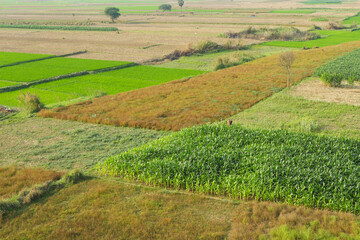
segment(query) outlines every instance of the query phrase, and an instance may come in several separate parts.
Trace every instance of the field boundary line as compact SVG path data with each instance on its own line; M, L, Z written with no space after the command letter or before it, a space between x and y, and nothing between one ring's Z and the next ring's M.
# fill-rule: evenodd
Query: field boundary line
M19 65L21 64L34 62L39 61L50 59L62 57L65 57L77 55L87 53L87 50L83 51L80 51L72 53L60 55L56 55L47 57L34 59L30 60L17 62L4 65L0 65L0 68L8 67L13 66Z
M138 65L140 64L134 63L131 63L127 64L118 66L110 67L94 70L88 70L72 73L67 74L39 80L27 83L16 85L0 88L0 93L9 92L17 90L19 90L31 87L31 86L40 84L59 80L72 78L86 75L95 74L112 71L126 68L133 67Z

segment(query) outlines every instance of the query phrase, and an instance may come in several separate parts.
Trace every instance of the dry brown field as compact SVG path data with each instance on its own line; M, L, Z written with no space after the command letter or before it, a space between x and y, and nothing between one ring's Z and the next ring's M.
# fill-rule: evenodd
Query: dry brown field
M142 62L168 54L176 49L183 49L190 43L194 44L200 41L209 40L221 43L227 40L217 36L222 33L230 31L234 32L243 30L249 26L266 27L293 26L304 30L308 29L314 24L324 27L328 22L314 22L310 20L315 17L327 17L333 21L340 21L346 17L355 14L358 3L346 3L339 5L321 5L322 9L310 14L287 14L269 13L275 9L294 9L300 7L315 8L319 5L306 5L293 0L290 1L250 1L206 1L206 5L203 1L186 2L184 9L197 9L203 12L186 12L182 14L178 12L166 13L155 11L141 13L137 12L131 13L125 11L115 24L110 24L108 17L103 14L103 9L107 6L127 7L132 6L157 6L152 3L141 2L112 4L102 4L96 3L88 4L51 5L47 4L6 6L0 9L0 23L7 24L73 25L106 26L118 27L119 32L93 32L13 29L0 29L0 51L35 53L62 54L86 49L89 53L77 57L110 60L116 60ZM210 12L215 9L225 9L231 12ZM245 40L243 44L251 44L255 41ZM173 3L174 9L179 9L177 5ZM250 17L253 13L257 17Z

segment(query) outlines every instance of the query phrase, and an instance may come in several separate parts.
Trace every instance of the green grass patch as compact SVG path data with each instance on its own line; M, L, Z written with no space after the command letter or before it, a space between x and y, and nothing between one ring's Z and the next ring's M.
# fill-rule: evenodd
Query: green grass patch
M132 178L151 184L179 188L213 194L228 195L237 198L254 198L259 200L282 201L292 204L354 212L360 213L360 167L359 163L360 141L339 138L321 137L308 134L292 133L280 130L256 130L246 129L237 125L230 127L222 124L218 125L194 127L186 129L138 148L110 158L98 166L100 172Z
M43 58L52 56L53 55L39 54L31 54L25 53L7 52L0 52L0 66L14 63L19 62L26 61Z
M260 45L271 46L279 46L286 47L301 48L305 46L311 48L315 46L322 47L335 45L340 44L346 42L355 41L360 38L360 31L355 31L337 30L330 31L332 30L321 30L317 31L314 31L322 36L322 38L308 41L275 41L267 42Z
M239 124L251 128L274 129L282 129L291 131L312 133L322 135L351 138L360 140L360 134L358 127L360 124L360 120L358 117L360 114L360 106L355 106L344 104L339 104L308 100L301 97L292 96L285 91L274 95L246 110L232 117L235 124Z
M360 80L360 71L359 67L360 63L360 48L349 53L339 57L336 59L322 66L316 70L315 75L320 77L324 74L336 75L342 78L343 80L358 81Z
M203 71L178 69L160 68L149 66L136 66L113 71L90 75L83 76L57 81L36 85L35 84L34 88L49 90L53 91L73 94L81 96L90 96L99 91L109 94L115 94L149 86L161 84L170 81L198 75L204 73Z
M295 9L291 10L274 10L269 13L287 13L302 14L310 14L316 12L315 10L311 10L299 9Z
M11 86L17 85L21 84L19 82L15 82L7 81L0 80L0 88Z
M318 17L310 19L310 21L323 22L327 22L330 20L328 18L322 17Z
M67 58L55 58L51 59L40 61L21 64L19 65L2 68L0 70L0 79L5 80L20 82L30 82L38 80L67 74L77 72L88 70L94 70L109 67L123 65L127 64L130 62L108 61L87 59Z
M159 131L140 129L108 126L104 125L86 124L77 122L38 118L27 118L10 124L1 125L0 138L0 165L4 166L14 164L35 167L41 167L62 170L68 170L76 168L83 170L89 170L99 162L111 156L125 151L166 135L168 133Z
M78 95L60 92L56 92L40 89L26 88L28 89L24 89L20 90L1 93L0 94L0 105L2 105L10 107L20 107L20 103L17 99L20 94L29 92L38 96L39 96L41 102L47 105L47 104L51 104L63 101L65 101L79 97Z
M56 30L75 31L118 31L118 28L114 27L97 27L77 26L55 26L43 25L45 26L37 25L24 25L6 24L0 24L0 28L8 28L27 29L31 29L50 30Z
M358 13L354 16L352 16L344 19L343 24L350 24L348 25L355 24L360 24L360 13Z

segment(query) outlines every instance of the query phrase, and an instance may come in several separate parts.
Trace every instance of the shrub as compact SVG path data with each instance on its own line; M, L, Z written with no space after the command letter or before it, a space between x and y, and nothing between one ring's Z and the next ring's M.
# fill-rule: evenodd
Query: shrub
M195 47L195 50L199 53L215 52L215 51L219 50L220 46L216 43L208 40L206 41L202 41L198 43Z
M38 96L29 92L26 93L22 93L17 98L21 105L24 112L31 113L39 112L44 106L43 102L42 104Z
M321 76L321 80L325 83L332 87L339 87L341 86L342 78L339 74L323 73Z
M159 10L166 11L171 11L172 7L170 4L161 4L158 8Z
M298 41L303 41L316 39L321 38L319 34L307 31L302 31L296 28L292 27L291 28L287 27L274 28L272 29L268 28L264 28L256 29L250 26L249 28L241 32L236 33L230 32L224 34L229 38L247 38L254 39L269 40Z

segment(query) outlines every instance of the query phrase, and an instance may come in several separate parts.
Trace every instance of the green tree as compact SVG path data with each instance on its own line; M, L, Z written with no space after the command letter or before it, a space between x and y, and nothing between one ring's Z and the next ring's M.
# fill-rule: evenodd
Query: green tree
M164 11L171 11L172 7L170 4L163 4L159 6L158 9Z
M104 12L105 12L105 14L111 18L112 22L120 16L121 16L119 8L113 7L107 7Z
M181 8L181 14L182 12L182 8L184 4L184 0L178 0L178 4Z

